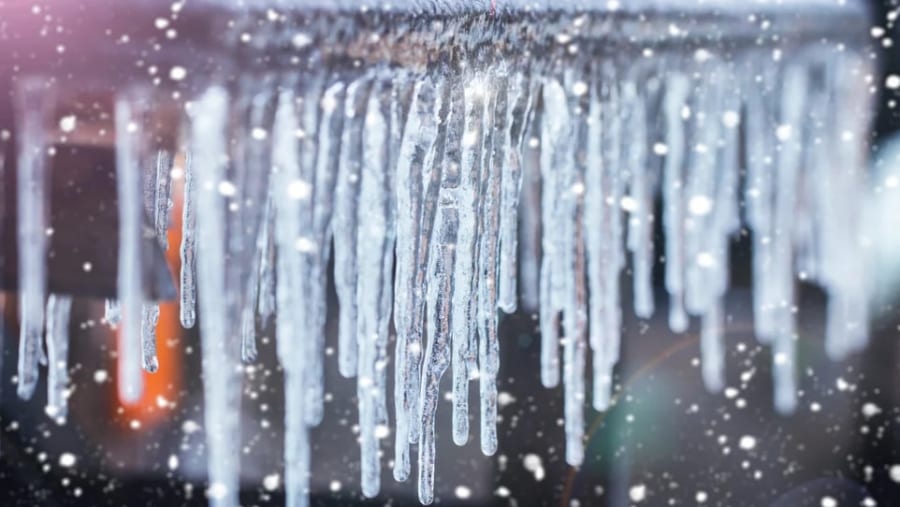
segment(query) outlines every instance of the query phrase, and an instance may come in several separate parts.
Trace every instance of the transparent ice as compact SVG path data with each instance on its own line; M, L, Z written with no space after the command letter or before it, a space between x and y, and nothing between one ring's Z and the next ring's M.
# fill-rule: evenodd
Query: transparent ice
M670 329L683 333L698 317L703 381L713 393L724 388L730 241L738 233L752 236L755 328L760 342L772 345L776 408L787 414L797 407L796 278L818 283L829 296L826 350L838 359L866 344L867 293L857 226L863 193L868 90L845 76L867 75L871 62L863 55L836 44L809 42L807 46L774 62L768 47L727 56L702 48L690 55L661 54L636 64L625 58L592 58L562 46L528 64L475 46L455 57L400 68L382 63L327 66L316 51L307 52L304 72L248 77L235 85L207 85L187 106L180 286L181 324L192 328L200 310L210 502L218 506L238 505L240 362L257 360L257 326L274 318L277 357L285 375L285 483L288 506L307 506L311 450L309 430L323 419L327 269L331 261L339 306L337 364L343 377L355 377L359 407L361 490L368 498L379 494L381 475L380 441L393 425L393 478L406 481L416 464L420 502L434 502L436 413L445 372L452 386L452 440L462 446L470 440L469 382L478 381L479 446L486 456L497 452L499 346L498 323L503 313L538 310L541 336L540 379L547 388L563 385L566 461L576 467L584 461L585 403L604 411L615 402L623 306L630 304L641 319L667 307ZM115 110L120 229L118 299L107 303L106 321L120 326L119 389L123 400L136 400L141 393L142 367L154 372L157 303L146 299L141 241L145 213L162 248L167 248L171 152L151 150L143 119L151 103L138 88L119 95ZM52 295L45 307L46 212L42 193L48 176L42 115L46 90L30 80L19 91L19 236L23 334L19 358L19 396L30 397L36 382L45 317L50 365L50 406L57 417L65 417L68 297ZM664 257L666 304L653 291L652 269ZM627 267L634 301L621 301ZM394 392L386 392L392 368Z

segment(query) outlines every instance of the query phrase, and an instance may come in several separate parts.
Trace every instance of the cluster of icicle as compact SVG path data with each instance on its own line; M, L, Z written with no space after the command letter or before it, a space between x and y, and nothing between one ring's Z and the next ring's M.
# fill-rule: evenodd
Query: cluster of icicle
M837 358L866 343L866 295L857 225L862 193L868 90L863 84L868 61L838 46L821 44L779 60L768 50L749 51L723 59L703 49L685 58L667 55L636 62L574 58L554 71L516 68L502 59L437 64L422 73L387 66L338 71L311 68L294 75L247 79L228 88L213 85L187 105L181 287L181 324L192 328L200 305L211 502L223 506L238 505L240 362L256 359L256 330L275 316L277 355L285 375L285 484L289 506L307 505L310 458L309 428L322 421L327 269L333 244L334 280L340 304L338 362L341 375L357 378L362 494L375 497L380 486L379 440L390 434L386 375L393 365L394 478L406 481L411 471L410 446L417 446L420 501L433 502L436 409L443 375L452 370L452 439L460 446L470 440L468 382L479 382L480 447L487 456L497 451L498 314L516 312L519 279L529 300L540 299L541 379L546 386L565 385L566 461L582 463L588 351L592 351L592 406L599 411L610 406L621 331L620 284L630 251L635 314L650 318L655 304L651 275L655 259L664 257L670 328L685 332L690 314L701 317L702 378L713 392L724 386L724 298L729 282L729 244L733 235L752 230L755 326L760 341L772 344L777 409L789 413L796 406L796 279L818 282L829 295L826 347ZM150 217L163 247L170 203L170 156L144 136L148 97L138 90L122 94L116 101L117 166L120 213L119 300L108 304L108 321L122 321L119 391L126 400L140 395L141 369L156 370L154 328L159 308L145 296L141 242L145 215ZM19 229L22 319L18 393L28 398L36 382L45 313L45 139L41 86L19 86ZM70 297L50 296L46 308L52 414L64 414L66 332ZM665 245L655 243L654 205L660 195ZM521 199L527 212L539 211L537 224L519 216ZM392 322L397 336L390 351Z

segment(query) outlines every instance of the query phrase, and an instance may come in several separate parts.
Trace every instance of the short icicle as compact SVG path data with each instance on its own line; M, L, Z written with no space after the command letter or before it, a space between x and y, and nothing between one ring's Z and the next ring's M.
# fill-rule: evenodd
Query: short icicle
M52 294L48 297L47 310L46 336L48 360L48 398L45 410L48 416L60 423L65 423L67 416L67 403L69 378L68 371L69 324L72 301L72 296Z
M189 329L194 327L196 320L196 260L195 256L196 244L196 193L193 163L193 157L190 151L186 151L185 158L183 189L182 228L182 236L180 248L180 295L179 316L182 327Z
M114 299L106 299L104 302L104 319L109 326L118 326L121 320L121 311L119 302Z

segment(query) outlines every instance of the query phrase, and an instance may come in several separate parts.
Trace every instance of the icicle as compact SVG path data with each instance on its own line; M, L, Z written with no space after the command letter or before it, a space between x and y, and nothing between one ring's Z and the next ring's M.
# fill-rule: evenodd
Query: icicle
M478 277L478 303L479 339L478 348L480 408L481 416L481 450L486 455L493 455L497 449L497 375L499 371L499 345L497 333L498 281L498 235L500 228L501 196L503 163L507 153L506 137L507 125L507 83L506 68L501 68L491 78L492 88L485 121L485 155L481 184L482 207L480 211L482 221L479 242Z
M256 338L256 328L255 315L252 305L244 309L242 313L241 324L241 358L243 362L252 362L256 360L258 353ZM258 285L254 283L251 289L251 295L248 296L248 302L255 302L256 298L253 297L258 289Z
M717 208L722 208L717 218L719 222L717 228L729 235L738 232L741 226L740 215L741 200L739 194L740 176L740 124L742 120L740 113L742 90L735 82L736 78L731 78L732 83L724 83L732 88L730 92L726 90L723 105L723 112L720 120L725 128L722 132L723 139L722 143L720 188L716 198ZM727 267L724 263L719 267L727 272ZM722 253L726 255L723 261L728 261L727 252ZM723 287L720 291L723 295L727 287Z
M194 179L193 156L188 150L185 155L185 165L183 187L182 236L180 255L181 266L180 271L180 321L183 327L191 328L195 325L196 317L196 284L195 280L196 272L195 250L196 246L196 191Z
M232 339L239 331L240 314L234 315L236 299L240 299L238 288L229 283L233 269L242 269L238 266L226 266L227 245L236 239L225 235L230 232L228 225L236 216L226 216L226 200L244 189L225 179L226 135L228 96L224 89L214 87L208 89L194 104L191 142L197 181L196 222L198 253L197 271L199 295L202 315L201 330L203 361L205 417L209 479L208 495L211 505L221 507L238 506L239 480L239 456L240 380L237 374L237 345ZM239 260L231 259L228 264Z
M145 210L149 216L153 217L156 237L158 243L164 252L168 245L167 237L168 215L170 204L170 185L171 157L167 152L161 150L157 153L152 178L145 174L144 181L144 200ZM141 320L141 352L143 369L151 373L155 373L159 367L156 349L156 332L159 316L159 305L153 301L143 304Z
M163 251L168 250L168 241L167 236L169 221L169 213L172 205L171 198L171 179L170 175L172 167L172 156L164 150L160 150L157 155L157 160L155 166L155 194L154 219L156 235L158 241Z
M156 234L156 240L164 251L168 248L169 242L166 236L169 223L169 218L171 182L169 175L171 168L171 158L167 152L160 150L156 156L156 162L153 172L153 178L145 178L145 184L144 205L149 215L153 217ZM144 303L141 313L141 362L145 370L154 374L159 368L159 360L156 354L156 327L159 321L159 303Z
M48 399L45 411L52 418L58 422L64 423L67 417L67 392L69 380L68 371L69 321L72 300L71 296L66 296L51 294L48 299L47 306L47 323L46 327L48 360Z
M606 105L600 101L599 84L591 84L590 89L586 146L586 155L584 228L589 290L589 319L591 323L589 341L593 354L593 396L592 405L597 410L605 410L609 403L612 380L612 372L605 355L604 341L613 337L605 337L602 325L605 318L604 294L606 290L603 273L605 260L604 242L608 240L606 232L606 210L604 188L603 129L603 109Z
M635 95L630 98L630 112L628 116L629 124L627 131L630 137L630 147L628 151L628 164L630 176L630 195L633 207L628 224L628 244L633 256L633 303L635 315L648 320L654 312L654 300L652 278L654 259L653 235L654 231L653 218L654 198L652 169L648 160L648 154L652 144L648 142L648 131L647 126L648 110L646 93L651 93L645 87L634 91Z
M665 209L663 221L666 239L665 252L665 285L670 297L669 304L669 326L675 332L682 332L686 330L688 323L684 308L684 285L683 278L684 256L684 227L683 170L686 143L683 113L687 101L689 81L679 73L668 77L664 102L664 109L666 128L666 145L667 153L664 166L663 187L663 198Z
M121 309L118 301L113 299L105 299L105 312L104 319L109 326L118 326L121 320Z
M345 106L345 122L341 141L339 165L334 197L334 212L332 225L335 247L335 284L340 305L339 318L339 367L342 375L346 377L356 376L357 367L357 318L356 297L357 269L356 248L357 212L360 174L362 162L362 140L365 116L364 112L369 90L369 79L365 77L350 84L347 90L347 98Z
M517 270L520 302L523 308L532 311L539 308L540 284L542 205L541 142L541 131L543 127L543 105L541 81L536 79L532 90L533 102L532 116L527 123L523 137L528 139L527 148L522 153L522 188L519 207L518 256Z
M385 371L387 364L386 352L392 296L393 253L394 239L393 183L388 165L389 160L390 82L383 81L375 84L368 98L368 105L364 116L365 132L362 144L362 168L359 195L357 252L358 274L356 290L358 314L358 345L357 394L359 401L361 452L361 482L363 495L374 498L380 488L380 476L378 424L378 409L385 396Z
M410 473L409 443L418 441L417 407L420 385L418 366L421 353L421 324L415 321L413 309L417 295L413 293L423 286L416 284L416 276L418 253L423 234L422 227L423 167L430 162L431 146L437 134L435 85L431 80L425 78L416 82L398 159L396 187L397 231L394 319L397 336L395 355L395 412L396 424L394 478L399 481L405 481Z
M724 366L725 352L723 342L724 325L723 304L722 300L716 300L703 316L701 323L701 354L702 376L707 390L716 393L721 391L724 386Z
M795 276L819 283L828 295L826 352L839 359L866 344L868 312L864 237L858 232L865 189L866 114L870 91L845 77L871 75L868 54L822 46L816 36L788 42L798 57L772 63L769 45L728 53L728 62L703 49L687 54L645 55L638 62L566 46L547 55L540 36L513 38L531 58L521 61L481 43L416 63L416 75L404 57L379 65L377 55L346 62L341 50L304 49L303 73L248 73L228 81L237 91L233 105L225 88L214 87L188 101L193 120L185 165L180 320L192 328L202 303L202 353L211 501L214 505L237 506L241 359L256 360L256 312L264 326L276 315L277 357L285 375L285 486L288 506L307 506L311 460L310 428L322 421L329 261L334 247L334 282L340 304L338 366L343 377L357 377L362 493L372 498L380 491L381 440L388 434L386 379L391 312L396 333L394 478L405 481L411 472L410 445L418 445L418 494L423 503L434 502L436 423L443 374L452 369L452 437L459 446L469 441L469 381L479 379L480 449L488 455L497 452L498 311L539 310L541 334L540 377L546 387L564 386L566 463L579 467L584 460L587 347L592 351L593 408L608 410L621 346L621 278L630 252L635 314L646 320L654 311L653 267L662 245L654 245L656 196L662 194L669 328L681 333L699 316L703 382L713 392L724 387L730 236L746 225L753 240L753 319L760 341L772 344L776 410L795 411L799 394ZM149 162L148 89L119 96L115 104L117 181L120 225L117 295L106 302L106 322L122 326L117 384L123 403L136 402L143 388L138 353L146 370L155 372L158 305L148 300L144 235L154 234L165 251L171 188L169 153L159 152L140 207L141 165ZM49 362L48 414L65 418L67 331L71 297L47 294L48 119L53 105L41 79L22 79L14 96L19 140L18 239L22 329L18 396L32 397L41 362ZM422 42L413 27L404 41L413 51ZM46 316L48 361L39 342ZM267 46L269 35L253 39Z
M566 284L563 303L564 356L563 361L564 402L566 445L566 462L573 466L580 466L584 456L584 420L587 313L587 302L584 230L585 184L590 112L590 89L579 69L566 72L565 86L573 122L571 139L566 167L560 168L566 172L566 194L562 196L565 216L564 234L571 238L561 253Z
M44 128L50 104L48 91L43 79L27 79L20 82L15 94L18 140L17 190L18 200L18 266L20 299L20 332L17 395L23 399L31 399L38 380L38 366L42 352L41 343L43 332L47 274L46 267L47 253L48 201L47 197L49 173L46 151L48 146Z
M274 274L272 269L274 250L272 238L273 216L272 189L271 182L266 186L259 228L253 236L253 248L252 267L249 276L244 304L241 310L241 359L245 362L254 362L258 353L256 339L256 313L258 308L262 326L265 327L275 311ZM250 181L255 179L255 174L271 174L272 137L269 133L273 124L273 105L275 90L270 77L265 77L261 83L253 79L243 82L243 94L247 95L246 122L238 126L239 130L235 158L235 163L238 168L249 175Z
M774 138L777 125L772 117L774 86L776 78L771 70L761 72L762 83L753 82L748 87L746 115L747 174L745 188L746 220L753 232L753 283L754 325L757 338L763 343L770 343L777 332L775 326L778 317L772 315L774 304L771 281L772 251L774 240L772 227L773 197L775 191L773 174Z
M872 96L865 87L854 86L843 77L847 75L866 75L873 72L872 63L864 55L849 53L840 55L828 54L826 82L832 94L828 101L835 107L830 116L825 139L819 149L826 149L824 173L820 179L820 209L817 216L822 228L822 283L829 295L829 316L826 329L826 351L831 358L839 359L863 347L868 341L868 285L866 273L867 263L861 261L865 256L861 232L861 207L857 204L865 199L865 159L867 139L864 135L869 126Z
M605 103L605 107L601 109L602 123L605 127L602 132L603 138L603 181L605 197L603 201L608 233L603 243L606 259L603 263L603 272L605 288L604 293L602 331L606 338L603 343L605 349L603 353L607 363L607 370L601 381L611 377L613 369L619 358L621 335L621 319L620 278L621 272L625 265L623 218L620 204L623 196L626 177L622 168L622 155L625 150L623 140L623 102L621 98L621 84L617 84L615 69L609 68L601 73L601 89L601 98Z
M321 101L321 119L318 134L318 150L314 177L312 219L312 233L317 247L308 277L310 285L310 329L314 335L324 338L327 313L327 267L329 261L332 237L332 219L334 196L341 150L341 139L345 116L345 93L347 88L343 82L337 82L325 89ZM339 347L339 372L355 375L356 349L352 346L347 350ZM322 362L317 356L316 361Z
M431 243L438 203L438 196L443 168L443 161L449 98L449 84L441 77L436 86L436 106L434 112L437 129L420 168L421 174L420 216L413 233L417 237L413 269L411 297L408 301L409 326L407 330L409 343L408 357L411 374L409 388L413 402L411 405L409 443L421 443L421 425L416 422L421 420L421 392L422 358L425 346L426 298L428 291L428 268L430 264ZM474 349L470 342L470 351Z
M143 369L151 373L158 371L159 365L156 349L156 332L159 316L159 305L155 303L143 304L141 315L141 353Z
M559 381L559 311L561 310L558 287L565 282L560 279L561 269L557 264L560 260L557 250L565 240L557 222L559 213L556 208L560 203L560 194L565 192L560 176L564 171L562 167L567 155L559 145L570 135L567 129L569 122L569 117L564 88L555 80L546 80L543 87L544 112L541 133L542 215L542 226L543 234L540 291L541 355L541 379L544 387L555 387Z
M310 451L309 432L305 423L302 408L302 403L297 394L304 392L304 379L301 371L292 369L285 371L285 422L286 426L284 447L286 504L289 507L305 507L309 505L308 493L309 485Z
M459 146L460 184L457 193L458 218L459 222L455 257L452 265L453 275L451 306L455 316L452 323L452 359L453 413L452 418L454 443L464 446L469 436L469 415L468 411L469 381L472 357L476 352L469 347L478 328L474 324L476 316L473 312L476 297L473 290L476 282L476 240L478 236L478 211L480 204L481 158L484 154L478 141L482 138L486 86L483 76L477 75L468 79L461 90L455 88L451 91L454 111L459 111L462 104L462 114L452 116L454 132L450 136L450 146ZM456 154L450 154L451 159L456 158Z
M400 154L414 86L410 73L402 71L395 73L392 79L390 95L390 106L388 160L388 175L391 179L391 199L396 202L396 171ZM379 401L378 410L378 424L386 428L389 422L387 398L387 390L383 389L379 391L382 397ZM397 212L395 207L392 215L394 240L396 244L396 234ZM388 307L384 312L389 315L393 307L393 300L386 301ZM392 276L383 281L393 287L394 281ZM382 372L381 380L386 383L386 372ZM388 352L386 348L383 352L387 361ZM394 256L394 251L388 255Z
M120 399L127 403L135 403L143 391L143 381L140 362L142 334L142 306L144 298L142 249L143 222L141 190L142 182L139 164L142 153L143 126L141 122L145 97L137 92L130 92L125 96L117 98L115 109L116 138L116 163L119 211L118 298L124 318L120 326L118 361L118 389Z
M741 90L733 83L724 82L720 84L726 88L723 92L722 113L720 118L716 118L725 128L720 129L719 156L716 169L718 180L711 220L710 233L707 237L707 251L712 255L713 263L709 268L710 290L713 296L724 297L730 285L729 251L731 238L740 228L740 210L739 187L740 181L739 164L740 132L738 127L741 119L739 115Z
M275 313L274 288L275 281L271 266L271 257L274 253L271 238L271 230L273 219L272 189L270 184L267 194L261 225L256 244L256 252L253 265L258 267L252 270L248 290L247 301L242 311L241 326L241 357L243 362L252 362L256 360L258 353L256 335L256 311L258 307L263 325ZM256 170L265 170L260 167Z
M459 227L459 217L454 189L458 184L458 171L453 176L445 177L441 195L441 206L438 215L439 230L433 252L434 256L430 267L428 303L428 333L431 338L426 348L421 387L422 408L418 468L419 477L418 492L420 503L427 505L433 502L435 455L435 417L440 395L440 381L451 361L451 331L453 322L459 314L451 313L454 277L453 268L455 262L456 244Z
M802 125L806 120L806 104L808 72L804 66L792 65L785 70L781 95L781 122L777 130L780 143L775 178L775 196L772 227L773 233L771 254L770 279L771 300L776 306L771 309L773 321L775 359L774 363L775 405L780 413L792 413L796 405L796 319L794 314L795 294L795 283L793 275L794 259L794 221L798 180L801 169Z
M532 106L532 86L527 77L517 72L510 80L510 88L506 123L508 127L505 140L506 152L503 159L500 228L500 237L498 307L508 314L515 313L517 306L517 298L518 214L519 196L522 186L522 170L523 160L522 145Z
M698 83L690 100L690 116L688 120L690 147L685 168L683 201L686 205L687 213L684 217L683 234L683 255L684 297L686 310L693 315L703 315L718 295L718 284L712 281L717 254L709 248L723 233L715 228L714 222L717 213L721 211L716 205L716 186L720 172L718 155L721 123L717 116L722 107L722 88L719 75L721 69L710 60L703 63L704 78Z
M267 326L270 319L275 315L276 307L275 284L275 255L274 232L275 216L274 203L272 195L273 191L270 184L269 193L266 200L266 205L257 246L259 255L258 264L257 309L262 327ZM255 355L251 349L248 343L248 353ZM255 332L253 343L252 349L255 349Z
M624 180L621 174L620 155L622 148L621 124L623 116L618 87L611 69L601 69L599 83L590 91L596 95L590 102L589 109L587 168L586 167L585 229L590 287L590 344L593 351L593 407L598 410L606 410L610 401L613 369L618 360L621 329L621 316L619 292L619 276L624 263L622 244L623 235L620 206Z
M301 259L296 250L296 243L300 225L300 201L289 192L291 183L299 180L300 172L296 132L299 126L294 105L294 93L290 90L282 90L279 97L273 132L273 200L276 218L275 222L276 266L277 274L276 297L278 313L276 324L276 335L278 359L285 371L285 481L287 504L293 506L306 505L308 483L309 451L308 431L303 412L305 401L305 375L306 357L303 346L297 339L301 332L300 328L305 324L300 313L302 309L300 304L302 273Z
M296 338L303 348L306 361L303 373L305 378L303 415L307 426L314 426L320 423L323 417L324 391L324 334L315 325L315 310L321 303L312 298L324 299L324 290L318 295L313 287L320 279L313 275L319 254L320 245L316 244L316 235L313 230L313 186L315 179L317 148L315 134L318 128L318 118L323 81L320 74L310 74L301 82L295 102L298 126L295 132L299 154L299 171L296 177L289 181L287 191L297 202L300 216L295 232L293 249L280 251L283 255L299 256L300 277L297 282L300 292L297 296L297 306L293 308L302 324L296 328ZM345 309L345 292L339 292L340 307L342 321L341 328L343 334ZM347 265L337 265L335 283L345 288L339 273ZM352 182L353 193L357 191L358 183ZM347 275L356 278L352 269ZM352 203L354 214L356 204ZM320 273L325 267L319 267Z
M459 95L460 90L447 89L448 95L442 96L439 103L438 121L441 126L435 139L433 164L435 172L439 173L441 178L435 222L437 228L434 234L435 242L430 245L427 273L427 308L425 317L429 339L426 346L419 389L420 411L414 424L419 424L418 491L420 501L425 505L433 502L435 443L435 431L434 422L437 406L440 399L440 385L442 376L451 363L452 345L451 341L454 317L452 311L456 242L459 225L458 202L456 192L460 179L460 147L459 142L463 124L464 107Z

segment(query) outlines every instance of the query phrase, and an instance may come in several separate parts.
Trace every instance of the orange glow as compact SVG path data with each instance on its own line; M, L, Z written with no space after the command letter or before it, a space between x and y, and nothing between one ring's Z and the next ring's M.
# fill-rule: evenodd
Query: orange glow
M167 418L170 411L175 408L182 390L182 356L184 331L180 325L178 301L161 302L159 320L156 333L157 341L157 351L160 367L156 373L143 372L144 388L141 398L135 403L129 405L119 399L119 403L123 410L124 421L127 425L133 420L138 420L143 428L150 427ZM180 272L180 256L182 205L182 179L172 181L172 197L173 205L170 213L171 221L167 236L169 248L166 252L166 258L171 273L176 274ZM180 155L175 162L175 167L183 167L184 159ZM117 342L121 339L120 332L116 331Z

